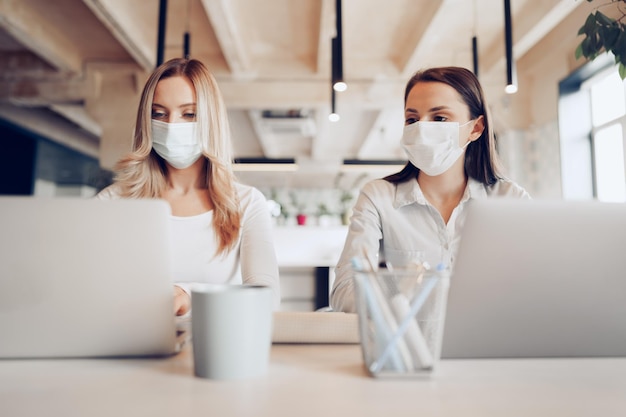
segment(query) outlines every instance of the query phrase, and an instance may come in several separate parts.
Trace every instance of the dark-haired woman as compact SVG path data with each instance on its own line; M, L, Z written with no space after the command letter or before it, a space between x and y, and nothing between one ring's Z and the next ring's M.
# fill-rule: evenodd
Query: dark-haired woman
M460 67L440 67L417 72L408 82L405 91L405 121L402 144L409 161L399 173L367 183L362 189L354 207L346 242L335 272L336 276L330 298L332 310L351 312L355 311L353 284L353 259L367 257L379 262L406 251L421 251L429 265L441 265L452 268L462 229L466 205L471 199L494 197L531 198L525 190L502 174L496 151L493 127L480 83L471 71Z

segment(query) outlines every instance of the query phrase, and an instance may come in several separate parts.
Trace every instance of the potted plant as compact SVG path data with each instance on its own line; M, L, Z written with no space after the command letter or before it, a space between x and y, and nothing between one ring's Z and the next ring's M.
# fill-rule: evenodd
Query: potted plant
M597 57L603 53L610 52L614 55L616 64L618 65L619 74L622 79L626 79L626 30L624 20L626 17L626 0L610 0L602 3L591 13L588 16L585 22L578 31L578 35L585 35L576 50L575 55L578 60L581 56L592 61ZM601 8L611 11L610 16L600 11ZM586 0L591 3L595 0Z
M297 209L296 214L296 220L298 225L302 226L306 225L307 216L305 212L305 208L303 204L300 204L297 196L295 192L292 191L290 194L291 201L293 206Z
M331 213L326 204L321 202L318 206L317 214L318 218L318 225L324 227L326 227L330 225L332 221L331 217Z
M342 221L342 224L347 225L349 224L349 219L352 212L352 208L356 190L358 190L360 183L369 176L365 173L361 173L354 181L349 187L342 187L341 184L342 180L345 175L343 172L340 172L335 179L335 188L340 189L340 194L339 198L342 209L341 217Z

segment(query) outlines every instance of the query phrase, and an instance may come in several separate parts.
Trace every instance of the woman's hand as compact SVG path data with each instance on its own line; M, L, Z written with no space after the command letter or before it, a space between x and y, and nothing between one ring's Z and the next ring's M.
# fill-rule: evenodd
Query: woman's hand
M180 287L175 285L174 288L174 312L176 316L180 316L185 314L190 311L191 305L191 300L189 295Z

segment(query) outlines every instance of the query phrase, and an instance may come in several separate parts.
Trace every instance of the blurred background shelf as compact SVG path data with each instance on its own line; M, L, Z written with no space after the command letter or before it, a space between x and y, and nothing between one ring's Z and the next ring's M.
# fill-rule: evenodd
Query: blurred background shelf
M328 294L334 280L334 270L342 250L348 230L347 226L320 227L316 226L276 226L275 231L275 243L280 275L282 297L281 310L288 311L312 311L328 305Z

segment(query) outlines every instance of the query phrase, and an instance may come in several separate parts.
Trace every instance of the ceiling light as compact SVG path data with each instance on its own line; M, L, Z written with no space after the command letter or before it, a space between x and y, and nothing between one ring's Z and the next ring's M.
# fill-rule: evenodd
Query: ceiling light
M347 84L343 81L338 81L333 84L333 89L338 92L342 92L347 90Z
M378 160L356 159L344 159L341 171L377 171L396 172L402 169L406 165L407 161L405 160Z
M336 35L331 40L331 92L332 96L331 101L331 113L329 117L330 122L335 122L339 120L339 116L335 110L335 92L341 92L346 91L347 85L343 78L343 64L342 41L342 27L341 0L335 0L336 4L336 13L335 17L336 23Z
M504 91L509 94L517 93L517 79L513 55L512 34L512 24L510 0L504 0L504 10L505 32L506 65L506 70L507 84Z
M478 77L478 44L477 37L473 35L472 40L473 61L473 71L475 76Z
M337 91L345 91L347 87L343 77L343 47L342 24L342 0L335 0L336 10L335 18L336 28L336 32L335 36L331 41L331 56L332 82L333 88Z
M293 158L266 158L261 157L257 158L234 158L233 170L241 172L246 171L255 171L253 172L268 171L278 172L287 171L296 171L298 167Z
M477 0L474 0L473 15L473 31L472 44L473 66L473 71L475 76L478 77L479 75L479 62L478 41L476 33L477 31Z
M157 67L164 62L165 42L166 31L167 11L167 0L160 0L159 3L158 28L157 35L157 50L156 65Z
M505 88L505 93L509 94L513 94L517 92L518 90L518 89L517 85L513 84L508 84Z
M336 98L335 91L333 88L331 91L331 112L329 116L329 121L334 122L336 122L340 120L340 116L339 115L336 111Z
M183 35L183 57L188 60L190 59L190 22L189 24L190 18L190 0L187 0L187 6L185 22L185 31Z

